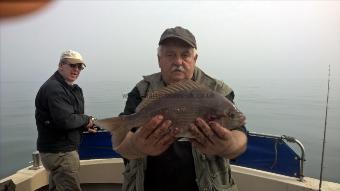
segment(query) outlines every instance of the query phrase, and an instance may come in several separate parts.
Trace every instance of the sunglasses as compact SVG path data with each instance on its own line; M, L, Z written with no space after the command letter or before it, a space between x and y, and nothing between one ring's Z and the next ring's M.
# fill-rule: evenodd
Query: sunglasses
M84 68L83 64L77 64L65 63L68 65L73 69L79 68L77 69L82 70L84 69Z

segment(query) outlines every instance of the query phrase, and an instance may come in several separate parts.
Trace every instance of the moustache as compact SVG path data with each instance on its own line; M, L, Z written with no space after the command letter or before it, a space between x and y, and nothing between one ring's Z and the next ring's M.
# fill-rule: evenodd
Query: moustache
M184 72L185 70L183 66L181 65L179 66L175 65L171 68L171 72L179 71L180 72Z

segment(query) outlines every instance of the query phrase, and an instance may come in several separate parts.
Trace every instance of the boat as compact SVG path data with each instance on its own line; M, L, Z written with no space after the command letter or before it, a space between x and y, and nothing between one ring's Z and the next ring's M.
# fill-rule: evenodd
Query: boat
M256 191L270 190L281 191L315 191L319 190L320 180L313 178L304 176L305 151L302 143L293 137L284 135L280 136L248 132L248 147L246 152L236 159L231 161L231 166L233 175L240 191L245 191L249 190ZM80 176L81 186L84 191L95 191L99 190L104 191L108 190L115 191L120 191L123 180L124 163L119 154L112 150L111 143L111 136L108 131L102 130L94 134L84 132L79 151L80 159ZM0 180L0 190L4 191L14 187L16 191L39 191L48 190L48 173L41 164L38 152L33 152L33 164L25 168L18 171L12 175ZM326 181L322 181L321 191L340 191L340 183ZM293 143L297 148L292 147Z

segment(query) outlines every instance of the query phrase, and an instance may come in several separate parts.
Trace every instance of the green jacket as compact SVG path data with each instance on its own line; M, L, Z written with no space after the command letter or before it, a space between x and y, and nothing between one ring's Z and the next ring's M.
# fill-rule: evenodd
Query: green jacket
M229 160L219 156L208 156L195 149L192 149L192 153L194 160L196 179L197 184L200 191L237 191L237 188L231 175ZM147 158L145 157L139 159L131 160L127 163L124 175L123 191L144 191L144 178L147 162ZM194 73L194 80L203 84L213 90L222 94L222 95L227 96L232 93L232 89L221 81L212 78L196 67ZM144 76L144 79L136 85L142 98L145 98L148 94L165 86L160 73L156 73L148 76Z

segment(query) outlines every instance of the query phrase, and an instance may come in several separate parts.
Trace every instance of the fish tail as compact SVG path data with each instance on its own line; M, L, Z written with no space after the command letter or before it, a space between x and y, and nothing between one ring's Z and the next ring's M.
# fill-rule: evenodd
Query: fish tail
M126 128L127 121L125 116L118 116L120 117L115 117L97 120L94 123L95 125L105 129L109 131L111 133L112 137L112 147L115 149L123 140L126 136L127 134L130 130L127 126Z

